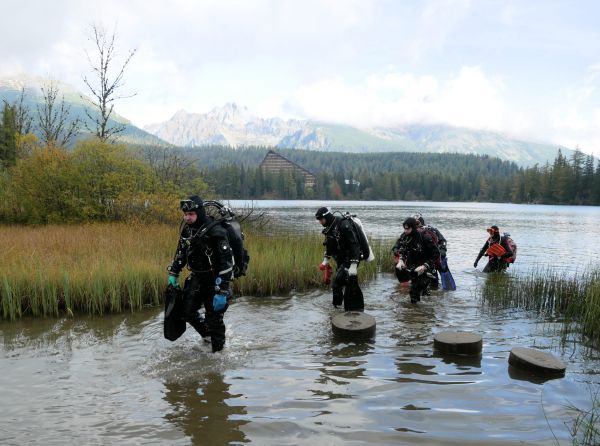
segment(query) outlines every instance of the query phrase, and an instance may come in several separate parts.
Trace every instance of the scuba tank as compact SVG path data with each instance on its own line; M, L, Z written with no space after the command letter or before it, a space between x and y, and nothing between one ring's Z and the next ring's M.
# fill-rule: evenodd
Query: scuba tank
M352 214L348 212L342 214L342 218L348 219L352 222L359 242L361 254L361 260L369 262L375 259L375 257L367 237L365 233L361 222L359 218Z
M235 218L235 214L230 208L215 200L210 200L203 203L207 211L207 215L214 214L210 215L215 219L215 223L221 223L223 227L227 230L230 246L233 252L234 262L234 277L237 278L246 275L247 270L250 259L248 252L244 246L244 242L245 236L241 228L240 224ZM217 212L210 212L209 208L215 208Z

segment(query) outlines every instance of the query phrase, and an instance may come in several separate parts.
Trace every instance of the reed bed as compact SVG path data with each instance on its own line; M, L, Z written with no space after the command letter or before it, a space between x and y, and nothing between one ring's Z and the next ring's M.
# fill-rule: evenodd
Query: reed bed
M589 270L570 276L565 273L548 270L535 272L525 277L513 277L503 274L493 274L488 277L482 291L483 302L493 308L516 308L535 311L541 316L561 320L566 328L576 323L580 328L581 332L595 342L600 341L600 270Z
M111 224L57 225L38 227L14 226L0 226L0 311L3 319L14 319L24 316L55 316L77 312L97 315L135 310L161 304L167 277L166 267L172 259L178 238L177 227L157 224L150 225L109 223ZM246 239L246 245L251 257L248 275L234 282L234 292L239 295L263 296L322 287L322 273L317 269L323 255L322 236L301 234L274 237L260 232L251 232ZM372 279L381 268L392 271L388 243L374 242L373 247L378 260L360 265L359 274L361 281Z
M572 437L572 444L576 446L596 446L600 444L600 392L590 385L589 389L590 393L590 399L591 403L589 408L584 410L571 405L567 407L576 413L569 429Z

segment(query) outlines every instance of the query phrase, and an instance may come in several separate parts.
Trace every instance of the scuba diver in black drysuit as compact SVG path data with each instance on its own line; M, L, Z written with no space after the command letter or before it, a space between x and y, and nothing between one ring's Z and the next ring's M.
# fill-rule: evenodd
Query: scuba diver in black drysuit
M344 302L344 311L364 311L364 298L358 284L357 271L361 256L359 240L351 220L340 216L336 216L326 207L320 207L314 215L324 228L322 232L325 236L325 254L320 268L327 267L332 256L336 262L336 273L332 283L333 299L333 304L336 308Z
M396 266L398 279L403 282L410 280L410 292L411 304L420 301L420 296L428 294L428 287L432 278L428 275L435 270L435 264L440 255L439 250L429 235L418 231L417 219L410 217L403 222L404 232L396 242L392 249L395 255L400 257Z
M425 232L428 234L434 233L435 237L431 237L434 242L436 242L440 254L440 258L445 258L447 254L447 241L441 232L436 228L430 225L425 224L424 219L420 213L418 213L413 216L417 221L417 227L420 232Z
M213 352L223 350L226 330L223 319L231 294L229 286L233 278L233 270L234 262L227 231L221 224L215 224L206 230L213 220L207 216L201 197L190 195L189 199L180 201L180 207L184 214L184 222L175 256L172 263L168 268L169 274L169 285L179 287L177 279L181 271L186 265L192 272L186 280L183 291L182 318L194 328L204 338L210 337ZM205 309L205 320L198 312L203 304Z
M480 251L474 263L474 267L477 267L479 261L484 255L488 255L489 260L483 270L484 273L504 271L510 266L509 260L514 254L505 236L500 235L499 227L497 225L493 225L486 229L490 236L486 241ZM504 249L498 249L497 244Z

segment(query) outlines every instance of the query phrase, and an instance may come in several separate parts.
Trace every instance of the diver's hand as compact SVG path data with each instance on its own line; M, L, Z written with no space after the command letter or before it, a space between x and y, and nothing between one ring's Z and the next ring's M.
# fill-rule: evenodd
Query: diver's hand
M358 263L354 263L356 262L352 263L348 269L348 272L349 276L355 276L357 275L357 271Z
M171 275L169 275L168 280L168 286L171 286L175 288L179 288L179 285L177 276Z
M420 275L427 271L427 269L428 269L426 265L422 265L416 268L415 269L415 273L416 271L417 275Z

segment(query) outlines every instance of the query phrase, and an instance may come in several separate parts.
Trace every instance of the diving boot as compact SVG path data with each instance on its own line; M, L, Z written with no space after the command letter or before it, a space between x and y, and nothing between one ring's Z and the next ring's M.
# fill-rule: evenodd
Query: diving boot
M215 337L211 337L211 342L212 352L215 353L224 349L225 341L224 339L216 339Z

